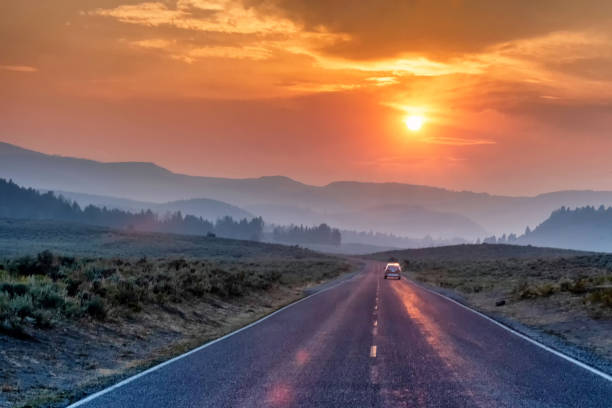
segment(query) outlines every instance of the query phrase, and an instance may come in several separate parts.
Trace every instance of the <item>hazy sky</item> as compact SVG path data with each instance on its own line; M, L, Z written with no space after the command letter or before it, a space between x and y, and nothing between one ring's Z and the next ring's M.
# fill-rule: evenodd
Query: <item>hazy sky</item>
M153 1L103 0L21 0L0 2L0 140L45 152L108 161L152 161L177 172L213 176L244 177L283 174L307 183L322 184L335 180L396 181L507 194L528 194L570 188L612 189L612 1L564 0L407 0L403 1L311 0L171 0ZM424 116L426 122L419 132L410 132L402 120L408 115Z

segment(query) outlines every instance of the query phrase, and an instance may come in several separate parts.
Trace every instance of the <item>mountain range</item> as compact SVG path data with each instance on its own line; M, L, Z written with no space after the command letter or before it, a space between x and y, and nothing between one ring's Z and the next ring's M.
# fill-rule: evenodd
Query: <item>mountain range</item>
M612 205L612 191L561 191L532 196L514 197L399 183L374 183L347 181L333 182L323 186L308 185L283 176L274 176L239 179L193 176L174 173L153 163L131 162L105 163L91 160L43 154L6 143L0 143L0 177L13 180L19 184L35 188L66 192L66 196L82 204L87 200L100 205L106 200L108 204L122 208L129 206L155 205L172 210L178 210L204 216L211 205L221 212L235 211L252 216L261 216L269 223L310 225L325 222L343 229L377 231L412 237L430 236L444 238L460 237L471 239L489 234L522 233L526 226L535 226L548 217L551 212L561 207Z

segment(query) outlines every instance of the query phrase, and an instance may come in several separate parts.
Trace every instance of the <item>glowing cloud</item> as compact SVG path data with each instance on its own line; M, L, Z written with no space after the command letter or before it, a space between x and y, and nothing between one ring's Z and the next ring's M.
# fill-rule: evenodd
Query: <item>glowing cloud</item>
M38 71L38 69L34 67L21 65L0 65L0 70L16 72L27 73L33 73Z

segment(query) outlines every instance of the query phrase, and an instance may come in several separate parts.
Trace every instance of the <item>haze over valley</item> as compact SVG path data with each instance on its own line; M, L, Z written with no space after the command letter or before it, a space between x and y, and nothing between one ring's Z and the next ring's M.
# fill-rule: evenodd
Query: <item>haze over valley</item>
M312 226L324 223L343 230L380 233L418 240L410 246L424 246L446 242L470 242L494 235L522 235L527 227L532 229L548 218L552 212L562 207L612 206L612 191L560 191L529 197L515 197L449 190L433 187L394 183L335 182L322 186L307 185L283 176L236 179L191 176L174 173L150 163L104 163L75 158L46 155L2 142L0 146L0 174L24 186L53 191L84 206L93 205L130 211L151 210L161 215L176 212L212 220L227 216L239 219L260 216L270 225L301 225ZM379 240L371 236L358 241L372 245L388 246L394 240ZM597 248L608 248L607 242ZM395 245L402 246L399 238ZM528 243L526 238L519 242Z

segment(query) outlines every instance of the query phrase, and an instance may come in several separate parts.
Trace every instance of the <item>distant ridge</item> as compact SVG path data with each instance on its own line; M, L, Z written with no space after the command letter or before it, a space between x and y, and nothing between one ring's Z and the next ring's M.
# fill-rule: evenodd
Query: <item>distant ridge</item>
M586 206L573 209L564 207L555 211L532 231L528 231L522 236L518 238L518 243L562 248L568 248L580 250L591 250L605 252L612 252L612 208Z
M521 234L528 225L533 228L549 216L551 212L563 206L574 207L589 205L612 205L612 191L566 191L552 192L532 197L512 197L462 191L452 191L443 188L399 183L379 183L348 181L336 181L323 186L308 185L281 175L239 179L191 176L174 173L155 164L138 162L104 163L91 160L41 154L6 143L0 143L0 177L13 180L19 184L36 188L118 197L139 201L161 204L166 202L205 198L228 203L250 213L263 216L270 223L302 223L311 225L322 221L340 228L353 230L356 224L362 229L391 233L403 236L418 237L428 234L435 238L451 238L460 237L471 239L489 234L515 233Z
M520 259L526 259L540 258L545 259L574 256L587 255L592 253L588 252L554 248L499 244L464 244L427 248L394 250L375 253L365 257L386 261L392 257L401 261L405 260L409 262L422 261L471 261L475 259L482 260L496 260L513 258Z

